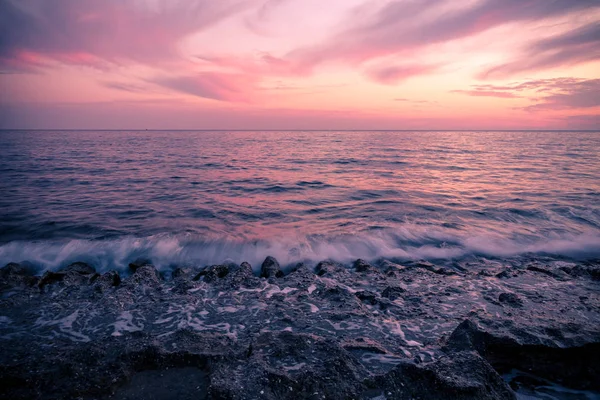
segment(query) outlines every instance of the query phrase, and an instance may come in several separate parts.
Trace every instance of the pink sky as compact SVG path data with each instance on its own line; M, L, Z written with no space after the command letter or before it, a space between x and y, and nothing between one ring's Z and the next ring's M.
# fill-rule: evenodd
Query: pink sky
M589 0L124 0L0 0L0 128L49 129L600 129L600 0Z

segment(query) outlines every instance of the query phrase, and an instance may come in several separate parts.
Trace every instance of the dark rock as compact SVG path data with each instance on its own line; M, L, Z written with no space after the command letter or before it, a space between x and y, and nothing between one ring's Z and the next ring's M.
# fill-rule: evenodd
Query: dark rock
M109 271L97 277L94 281L94 288L98 291L103 292L108 289L120 285L121 281L120 274L116 271Z
M155 286L160 284L161 279L160 275L154 266L149 264L145 264L136 268L134 273L130 276L127 282L132 283L136 285L146 285Z
M218 363L211 374L209 393L211 398L237 399L252 398L277 399L344 399L357 398L365 388L361 381L368 371L347 351L334 341L326 340L317 336L287 332L262 334L252 344L252 352L244 351L244 359L233 365L229 363Z
M591 279L596 281L600 280L600 266L596 265L579 265L579 264L573 267L565 267L559 268L564 272L574 277L582 277Z
M281 277L284 275L280 268L278 261L274 258L268 255L262 264L261 269L261 277L267 278L276 277Z
M229 273L229 267L224 265L213 265L206 268L195 276L193 279L195 281L202 280L208 283L215 282L216 280L225 278Z
M149 259L143 258L139 258L134 261L128 264L129 270L133 273L134 273L141 267L148 265L152 265L152 263Z
M406 290L401 287L397 286L390 286L385 289L382 293L382 297L387 298L393 301L400 297L401 297L402 294L406 292Z
M448 340L445 350L450 353L455 352L475 350L484 358L500 373L507 373L514 369L525 371L535 371L536 375L552 381L558 381L575 388L600 390L600 366L597 362L600 357L600 343L596 342L568 347L563 345L559 347L554 340L542 341L538 338L516 332L516 337L500 334L494 334L483 330L470 320L465 320L455 329ZM551 334L563 336L561 332L546 332Z
M523 306L523 302L519 296L513 293L510 293L504 292L500 294L498 299L500 303L506 304L512 307L521 307Z
M355 296L364 303L368 303L369 304L374 305L378 303L377 299L377 295L375 293L368 291L359 291L355 293Z
M384 270L384 273L388 276L392 277L396 277L407 269L406 267L396 263L391 262L387 260L385 260L380 263L380 267Z
M28 287L33 286L38 282L39 278L35 276L35 269L31 266L26 264L10 263L0 269L0 283L9 287L22 286Z
M375 267L374 267L363 259L357 259L354 263L353 265L356 272L371 272L375 270Z
M61 272L67 273L71 272L76 273L83 275L88 275L93 274L96 272L95 268L86 263L82 262L76 262L67 266L67 267L60 271Z
M559 270L553 271L549 269L533 265L534 266L528 266L526 269L529 271L541 273L551 277L555 279L561 280L565 280L564 272Z
M190 275L192 271L190 268L185 268L177 267L179 268L175 268L171 274L172 279L184 278Z
M323 261L318 263L315 269L315 273L319 276L330 275L334 275L340 273L347 273L347 269L339 264L332 261Z
M41 287L63 281L66 275L65 273L61 272L46 271L42 276L39 281L38 285Z
M385 398L392 399L420 399L485 400L516 399L515 395L497 372L483 359L474 352L460 352L448 357L444 357L430 364L418 365L408 362L402 362L386 375L374 379L375 385L385 394Z
M417 261L413 266L417 268L421 268L436 274L441 275L454 275L457 273L456 272L442 267L436 268L432 263L425 261Z

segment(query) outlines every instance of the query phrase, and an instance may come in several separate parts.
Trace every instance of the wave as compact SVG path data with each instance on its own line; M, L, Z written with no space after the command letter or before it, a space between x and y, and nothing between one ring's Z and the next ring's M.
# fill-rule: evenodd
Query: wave
M0 266L10 262L29 262L41 271L57 269L76 261L85 261L95 266L98 271L114 269L126 272L128 263L138 258L149 258L160 270L167 270L177 266L202 266L231 261L237 263L248 260L254 268L259 268L265 257L270 255L276 257L282 265L292 265L298 262L314 263L328 259L344 263L349 263L359 258L369 260L388 259L400 261L423 260L450 262L474 256L490 258L507 258L525 255L565 257L576 259L590 259L600 257L600 234L596 232L548 237L508 238L493 232L480 232L469 235L453 229L412 226L391 230L370 231L364 234L332 236L314 235L273 239L250 240L206 239L192 235L175 235L167 234L144 237L123 237L115 239L97 240L73 239L69 240L13 241L0 245Z

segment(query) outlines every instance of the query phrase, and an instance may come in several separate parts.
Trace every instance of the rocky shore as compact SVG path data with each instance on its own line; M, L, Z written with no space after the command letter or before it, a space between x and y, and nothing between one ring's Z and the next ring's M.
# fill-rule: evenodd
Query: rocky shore
M384 260L372 265L360 259L351 266L324 261L315 266L302 264L282 269L276 259L269 257L255 270L248 263L176 268L167 273L156 271L149 259L132 262L126 274L113 271L98 274L93 266L79 262L37 277L35 269L26 264L11 263L0 269L0 398L15 399L375 399L504 399L547 394L569 398L594 398L600 391L600 262L575 262L551 259L460 263L451 268L426 262L396 263Z

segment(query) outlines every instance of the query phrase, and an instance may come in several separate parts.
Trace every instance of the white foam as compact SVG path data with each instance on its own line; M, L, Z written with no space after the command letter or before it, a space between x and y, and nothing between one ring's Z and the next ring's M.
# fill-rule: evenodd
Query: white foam
M600 256L600 233L596 231L571 234L519 237L517 232L499 232L477 228L459 231L447 228L407 225L391 229L358 234L327 237L283 237L275 239L236 241L224 239L210 240L188 235L157 235L144 238L124 237L114 240L13 241L0 245L0 263L29 261L46 269L55 269L74 261L83 261L91 263L101 272L111 269L126 270L128 263L139 257L150 258L159 269L168 268L172 265L207 265L221 263L227 258L237 262L248 261L257 269L267 255L274 256L283 266L303 261L314 262L331 259L341 262L350 262L358 258L373 260L380 258L415 259L454 259L473 254L479 255L505 257L528 253L542 253L561 256L586 257Z
M134 318L133 314L129 311L123 311L118 317L114 324L111 325L114 327L114 331L111 336L121 336L123 332L132 332L141 331L144 329L144 325L141 321L138 324L134 323Z

